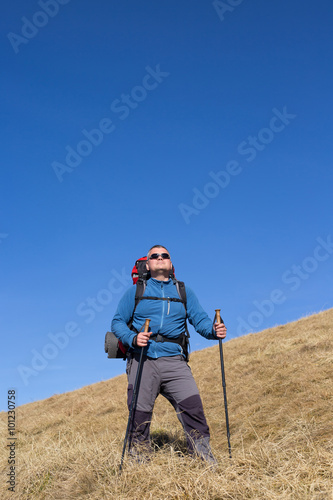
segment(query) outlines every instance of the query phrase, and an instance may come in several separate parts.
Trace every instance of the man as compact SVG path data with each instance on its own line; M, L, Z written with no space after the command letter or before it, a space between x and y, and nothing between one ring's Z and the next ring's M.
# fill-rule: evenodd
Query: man
M135 287L131 287L121 299L112 322L112 331L121 342L129 348L126 371L128 378L128 408L130 408L133 394L133 388L138 366L140 349L145 349L144 354L141 379L131 437L134 447L133 454L138 457L151 452L150 439L150 426L154 404L157 396L161 394L168 399L175 409L185 432L188 450L191 455L197 455L208 462L216 463L209 444L210 435L198 389L186 360L182 342L177 339L182 338L185 330L186 314L184 304L180 301L176 285L169 275L173 268L169 252L164 246L155 245L148 251L146 267L150 274L143 297L149 297L135 305ZM224 324L213 323L200 305L197 298L191 289L186 286L187 306L187 318L199 334L208 339L226 338L226 328ZM148 317L150 321L150 332L140 331ZM131 330L127 326L132 316L135 307Z

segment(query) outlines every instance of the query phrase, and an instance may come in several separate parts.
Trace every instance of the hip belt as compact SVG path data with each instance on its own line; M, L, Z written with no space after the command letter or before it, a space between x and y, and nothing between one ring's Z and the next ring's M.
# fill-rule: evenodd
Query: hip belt
M183 346L184 342L184 337L186 337L185 333L182 333L179 337L175 338L166 337L166 336L159 334L155 334L151 335L149 339L154 341L157 342L167 342L176 343L182 346Z

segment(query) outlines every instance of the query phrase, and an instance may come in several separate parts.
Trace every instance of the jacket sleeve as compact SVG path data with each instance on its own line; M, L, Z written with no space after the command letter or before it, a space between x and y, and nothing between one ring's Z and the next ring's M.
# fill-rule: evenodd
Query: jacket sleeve
M186 286L187 304L187 311L188 319L190 323L195 329L199 334L208 339L212 339L217 340L213 327L213 323L208 316L200 304L197 298L192 289Z
M132 347L132 342L136 334L131 330L129 329L127 325L131 318L134 310L135 302L135 294L136 288L132 286L123 296L120 301L118 305L117 310L112 321L111 326L111 330L120 341L126 346Z

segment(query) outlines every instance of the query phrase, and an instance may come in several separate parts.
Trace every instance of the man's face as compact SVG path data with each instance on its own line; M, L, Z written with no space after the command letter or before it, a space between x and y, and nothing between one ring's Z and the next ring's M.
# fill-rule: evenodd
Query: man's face
M172 270L172 265L171 258L169 259L163 259L161 255L159 255L157 259L150 259L149 257L153 254L160 254L164 253L169 254L169 252L163 247L154 247L149 253L147 263L147 269L153 272L160 271L164 272L162 271L168 272Z

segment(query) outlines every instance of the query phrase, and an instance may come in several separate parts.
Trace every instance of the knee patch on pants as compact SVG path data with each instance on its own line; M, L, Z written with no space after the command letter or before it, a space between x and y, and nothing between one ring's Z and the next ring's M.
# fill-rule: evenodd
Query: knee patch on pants
M144 412L137 410L134 413L133 420L132 433L133 444L137 444L147 442L147 444L150 440L150 427L152 415L150 412Z
M183 424L184 429L186 433L190 435L193 439L197 438L206 437L210 437L209 429L204 413L203 407L201 399L199 395L194 395L180 402L178 406L180 413L179 417Z

